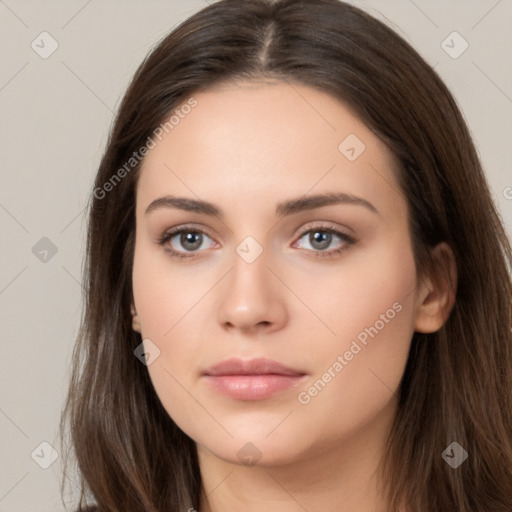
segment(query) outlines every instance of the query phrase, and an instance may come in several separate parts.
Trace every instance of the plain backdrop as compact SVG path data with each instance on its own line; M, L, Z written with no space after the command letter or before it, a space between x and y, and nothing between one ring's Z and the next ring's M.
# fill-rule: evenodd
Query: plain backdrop
M57 512L65 510L60 499L59 482L62 458L58 452L57 429L69 375L70 356L80 322L82 266L86 223L85 208L115 110L137 66L155 43L192 13L207 5L205 0L130 1L114 0L72 0L48 1L0 0L1 67L0 76L1 141L0 222L1 235L0 306L2 337L0 369L0 512ZM413 45L444 79L463 111L482 158L492 192L510 236L512 221L512 30L512 0L369 0L352 1L389 25Z

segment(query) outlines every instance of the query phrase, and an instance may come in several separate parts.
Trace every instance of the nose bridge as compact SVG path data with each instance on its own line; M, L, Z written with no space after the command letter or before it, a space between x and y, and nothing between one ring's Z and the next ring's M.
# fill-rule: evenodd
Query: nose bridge
M246 330L262 326L277 328L282 325L286 318L286 311L283 295L273 274L266 266L271 266L271 255L251 237L247 237L236 247L236 252L233 256L233 264L219 302L218 311L218 319L223 326L236 327Z

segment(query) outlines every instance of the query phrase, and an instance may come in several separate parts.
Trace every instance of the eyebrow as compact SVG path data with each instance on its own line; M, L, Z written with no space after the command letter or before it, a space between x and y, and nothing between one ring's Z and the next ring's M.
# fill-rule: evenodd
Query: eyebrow
M286 216L313 209L336 204L345 204L361 206L378 215L380 214L373 204L365 199L350 194L330 192L332 193L326 193L300 197L291 199L277 204L275 212L277 216ZM146 209L145 213L146 215L160 208L168 208L177 209L212 216L223 217L223 212L218 206L206 201L167 195L152 201Z

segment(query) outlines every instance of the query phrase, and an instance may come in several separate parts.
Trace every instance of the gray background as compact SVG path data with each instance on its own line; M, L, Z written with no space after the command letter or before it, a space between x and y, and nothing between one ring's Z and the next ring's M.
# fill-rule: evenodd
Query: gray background
M66 0L41 2L14 0L0 0L0 32L2 55L0 74L1 142L0 223L2 243L0 274L0 307L3 351L0 360L0 512L55 512L64 510L60 499L59 484L61 456L46 470L39 465L51 462L51 451L44 441L58 449L57 427L69 373L70 355L79 324L81 301L81 273L85 234L84 210L113 116L131 76L151 47L181 21L206 4L205 0L132 1ZM478 147L497 204L510 236L512 221L512 30L512 0L399 0L377 1L352 1L385 22L410 42L441 75L461 106ZM58 42L58 49L44 60L30 45L38 43L40 52L50 50L50 40L40 33L46 31ZM456 30L470 46L457 59L450 56L462 50L463 40L446 37Z

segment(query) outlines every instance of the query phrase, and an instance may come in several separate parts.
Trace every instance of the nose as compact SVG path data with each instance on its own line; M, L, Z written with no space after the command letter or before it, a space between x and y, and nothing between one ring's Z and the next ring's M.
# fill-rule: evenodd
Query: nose
M267 261L263 253L254 262L248 263L236 254L234 258L234 267L225 280L222 290L217 312L218 321L222 328L229 331L239 330L248 333L273 332L284 327L288 320L288 309L285 302L286 298L284 287L267 266Z

